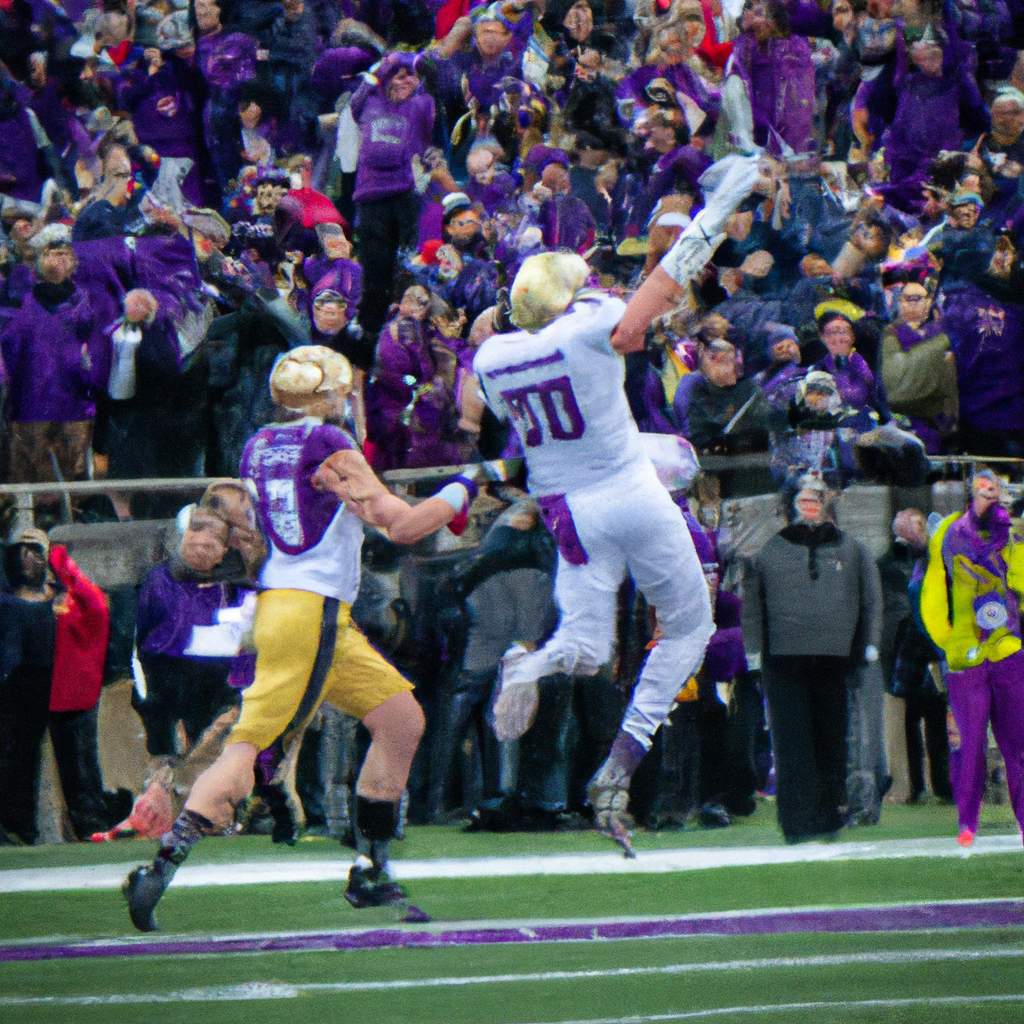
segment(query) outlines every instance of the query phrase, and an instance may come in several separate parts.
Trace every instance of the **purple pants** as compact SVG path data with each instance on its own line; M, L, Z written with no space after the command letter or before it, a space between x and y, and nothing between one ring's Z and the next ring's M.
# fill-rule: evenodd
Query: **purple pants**
M980 666L949 674L948 682L949 703L960 735L960 749L952 756L952 783L961 830L977 831L986 771L987 727L991 719L993 733L1005 762L1008 793L1017 819L1024 829L1024 650L998 662L986 662Z

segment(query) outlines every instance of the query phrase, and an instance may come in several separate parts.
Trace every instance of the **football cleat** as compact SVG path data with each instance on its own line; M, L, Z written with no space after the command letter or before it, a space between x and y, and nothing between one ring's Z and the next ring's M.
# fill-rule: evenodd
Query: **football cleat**
M128 905L129 914L134 926L142 932L150 932L158 930L154 914L156 906L172 879L177 867L165 858L158 857L153 864L140 866L130 873L121 887Z
M516 642L508 650L503 657L499 666L497 693L492 708L494 731L499 741L506 742L517 739L527 732L535 720L539 703L538 683L524 663L531 651L529 647Z
M347 901L356 909L397 905L407 901L405 890L397 883L389 880L386 873L379 872L372 868L364 868L353 864L348 877L348 883L344 894Z
M967 848L971 847L974 843L975 833L968 829L962 830L957 839L958 844L962 847Z
M629 797L627 788L591 783L587 790L587 800L594 812L594 828L601 834L613 840L621 847L626 858L635 859L636 854L632 846L632 819L627 811Z

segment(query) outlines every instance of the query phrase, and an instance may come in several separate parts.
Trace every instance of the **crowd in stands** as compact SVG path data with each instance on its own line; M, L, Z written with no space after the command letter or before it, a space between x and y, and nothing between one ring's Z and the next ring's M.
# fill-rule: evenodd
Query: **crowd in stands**
M926 455L1024 456L1024 4L1012 0L272 0L0 0L0 383L4 390L0 479L11 483L236 475L245 441L277 415L266 384L275 358L300 344L322 344L348 357L355 372L347 425L377 471L454 465L520 455L517 438L485 408L471 366L477 346L511 326L506 292L524 259L545 250L574 250L589 261L592 286L629 294L647 277L701 208L717 160L761 152L780 187L745 200L677 309L651 324L646 351L625 358L625 388L641 431L686 437L700 454L766 453L790 521L782 541L808 552L809 587L823 587L812 554L821 543L845 544L822 496L853 482L920 483ZM604 755L651 632L642 600L625 587L616 662L595 679L556 679L545 690L539 723L520 745L517 777L485 718L498 660L512 641L541 639L552 629L553 546L524 492L505 485L477 501L476 547L423 559L401 595L389 545L368 545L361 624L420 685L432 730L411 783L414 819L440 821L452 807L475 806L480 828L547 822L581 806L582 785ZM718 629L704 666L636 787L635 814L648 822L726 824L771 783L762 693L745 657L768 641L772 602L745 602L725 587L715 498L678 495L711 586ZM246 683L223 635L199 645L192 628L219 630L248 599L232 585L184 583L160 566L144 582L136 640L143 687L135 696L153 758L178 757ZM786 649L786 657L826 659L832 705L858 702L875 683L848 687L851 635L883 657L878 682L907 700L914 797L925 793L918 722L925 720L934 794L950 798L939 653L903 606L900 645L916 648L915 672L898 677L882 636L882 590L874 564L851 538L841 560L864 565L858 593L831 594L835 650ZM75 564L36 536L10 539L4 637L33 635L51 654L32 667L4 655L4 699L61 668L61 633L11 609L89 590ZM346 780L359 738L324 712L306 746L322 748L305 809L344 832ZM834 832L852 812L840 726L820 767L832 807L808 808L806 793L779 805L784 833L795 840ZM124 817L123 799L104 793L89 752L89 811L71 819L80 838ZM118 496L77 513L114 519L174 515L165 498ZM808 737L774 735L779 773L815 789L802 761ZM887 606L917 571L902 548L882 567ZM765 674L768 705L815 665L776 665ZM89 715L95 733L95 696L71 711L36 700L31 737L62 714ZM888 783L883 760L875 758L861 820L874 820ZM31 784L2 825L32 842ZM748 578L786 572L786 551L767 549ZM896 534L921 552L928 530L905 515ZM40 582L32 553L41 548L54 578ZM18 742L0 755L22 764L25 732ZM463 740L471 726L478 739L470 765ZM42 496L40 522L62 514ZM802 519L816 493L821 516Z

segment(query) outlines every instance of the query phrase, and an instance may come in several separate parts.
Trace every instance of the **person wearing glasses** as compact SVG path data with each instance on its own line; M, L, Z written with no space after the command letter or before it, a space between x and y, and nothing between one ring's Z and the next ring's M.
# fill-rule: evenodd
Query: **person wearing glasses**
M931 453L938 453L955 428L958 402L955 361L942 317L934 311L933 302L937 281L933 268L904 265L883 270L883 280L891 294L895 292L896 317L882 335L881 377L892 413L908 415L914 431Z

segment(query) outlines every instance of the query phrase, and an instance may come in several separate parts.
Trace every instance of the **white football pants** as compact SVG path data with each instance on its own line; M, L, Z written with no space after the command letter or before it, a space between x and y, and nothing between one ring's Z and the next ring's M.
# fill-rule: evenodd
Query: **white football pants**
M554 593L561 613L557 631L541 648L514 661L504 672L508 682L535 680L555 672L592 676L611 657L616 631L617 594L627 569L649 604L656 609L657 622L664 636L649 654L621 726L649 750L655 732L671 712L675 698L701 664L707 643L715 630L706 580L683 516L649 466L640 474L634 467L610 480L566 496L580 541L588 556L587 564L572 565L559 555Z

